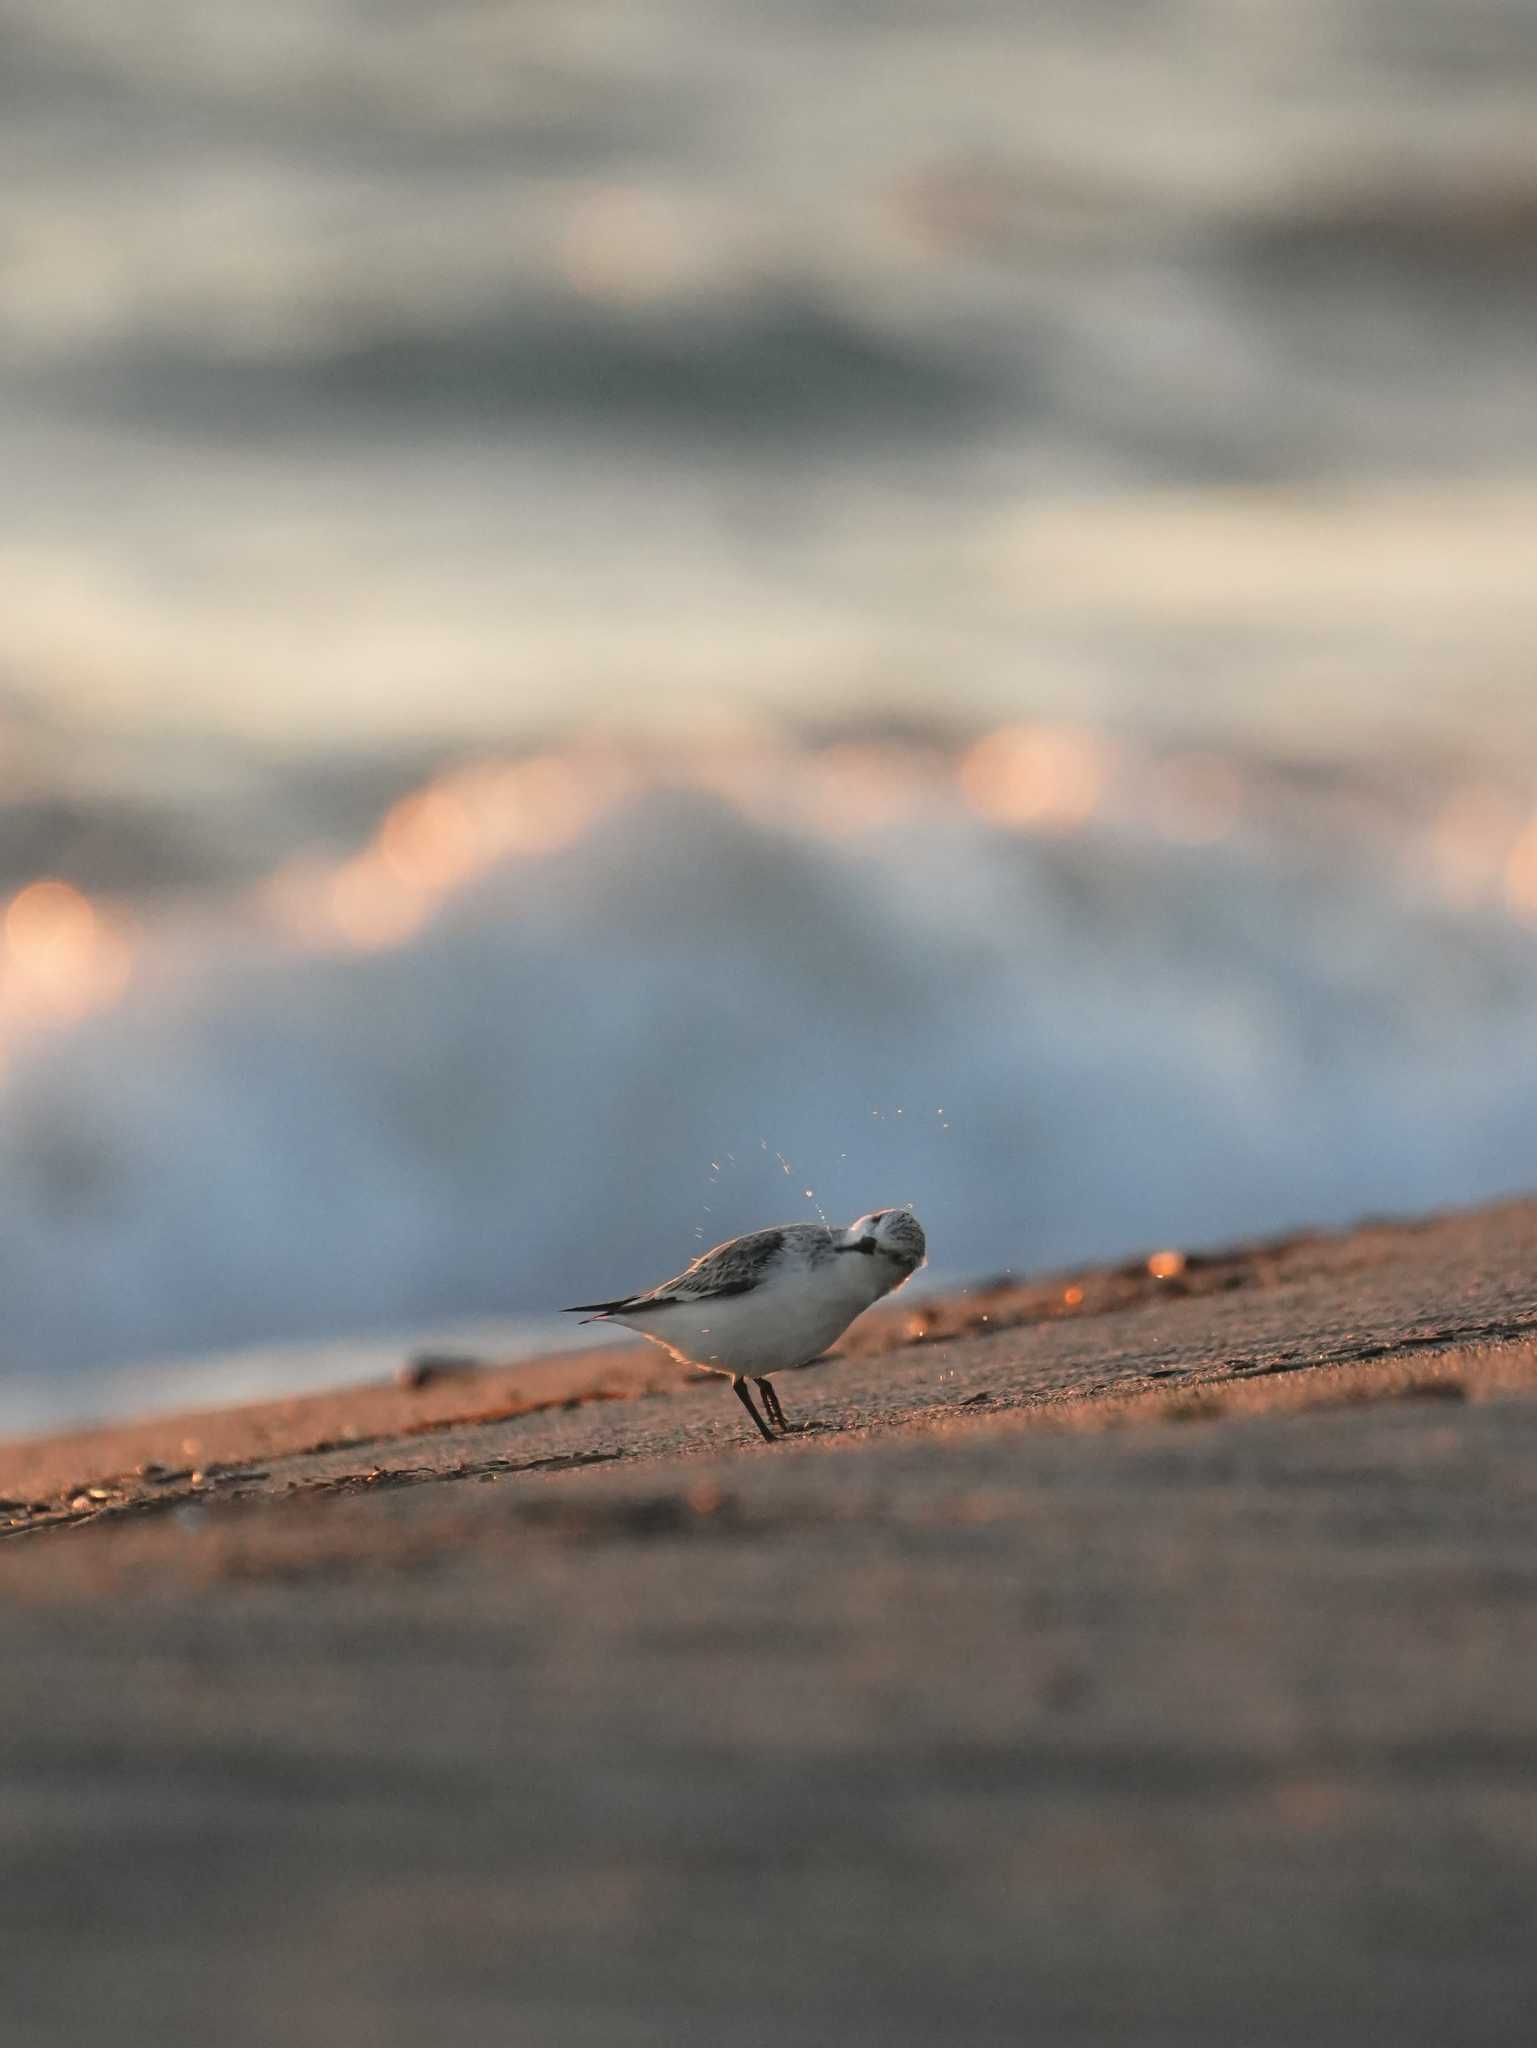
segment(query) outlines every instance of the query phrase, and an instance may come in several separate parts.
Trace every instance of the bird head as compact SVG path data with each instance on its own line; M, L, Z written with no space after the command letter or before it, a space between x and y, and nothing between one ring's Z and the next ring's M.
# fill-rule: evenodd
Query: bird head
M904 1275L912 1273L926 1261L926 1240L924 1230L909 1208L894 1208L871 1212L858 1218L843 1233L837 1247L838 1252L874 1257L900 1268Z

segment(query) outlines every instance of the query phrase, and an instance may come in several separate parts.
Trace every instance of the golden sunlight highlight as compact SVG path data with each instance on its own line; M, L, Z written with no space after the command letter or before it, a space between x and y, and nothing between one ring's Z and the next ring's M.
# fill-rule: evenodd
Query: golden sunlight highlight
M989 822L1013 829L1068 832L1082 825L1098 809L1110 766L1107 746L1095 733L1073 727L1017 726L1000 729L981 740L966 755L959 766L959 786L970 807Z
M67 1023L114 1002L122 993L131 972L132 950L124 935L110 926L87 896L63 879L43 878L24 886L9 902L0 921L0 1020L7 1024Z
M1527 921L1537 921L1537 817L1533 817L1511 849L1504 866L1504 888L1507 905L1514 914Z
M375 846L333 872L325 886L324 907L338 937L351 948L362 951L390 948L403 943L421 926L429 911L428 893L393 870Z
M378 829L374 844L381 863L405 887L433 893L451 890L474 872L479 860L479 842L475 822L463 798L448 785L432 783L396 803Z
M549 755L509 761L484 761L448 771L396 801L358 854L339 863L303 857L277 870L257 892L266 911L295 939L317 950L383 951L406 943L451 895L506 858L552 852L577 841L603 807L629 786L629 773L608 759Z
M1432 824L1428 850L1441 899L1457 907L1468 908L1488 901L1498 890L1526 824L1524 811L1514 797L1496 785L1473 783L1456 788L1442 804Z

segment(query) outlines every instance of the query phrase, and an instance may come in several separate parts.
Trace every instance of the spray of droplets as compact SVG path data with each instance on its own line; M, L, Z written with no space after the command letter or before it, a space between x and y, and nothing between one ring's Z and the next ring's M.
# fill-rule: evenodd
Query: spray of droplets
M792 1180L795 1176L794 1164L783 1152L770 1146L766 1137L759 1137L759 1152L777 1162L783 1176ZM712 1188L722 1183L722 1159L734 1169L737 1165L736 1154L725 1150L719 1159L709 1161L709 1182ZM878 1121L905 1120L905 1106L894 1106L888 1110L880 1105L872 1105L869 1116ZM802 1188L802 1198L814 1206L818 1217L825 1226L831 1228L825 1209L817 1199L815 1188L809 1185ZM948 1133L952 1127L942 1106L937 1106L933 1113L942 1131ZM695 1237L702 1238L706 1233L702 1224L695 1228ZM702 1212L706 1217L713 1213L710 1204L702 1204ZM848 1151L837 1154L840 1165L848 1160ZM916 1205L910 1200L904 1205L910 1209Z

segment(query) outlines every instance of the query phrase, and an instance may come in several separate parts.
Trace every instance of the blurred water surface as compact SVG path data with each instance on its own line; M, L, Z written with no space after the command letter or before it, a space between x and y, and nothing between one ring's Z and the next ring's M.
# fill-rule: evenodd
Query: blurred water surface
M0 7L0 918L1 1421L63 1412L124 1360L522 1315L667 1271L700 1242L774 1217L912 1198L950 1275L1469 1197L1531 1183L1537 697L1531 674L1537 475L1537 16L1520 0L1048 6L866 9L673 5L11 5Z
M235 0L10 5L0 11L0 344L7 372L0 408L0 657L14 686L89 722L250 735L281 745L541 723L558 710L697 722L725 695L808 713L927 706L942 692L990 715L1032 708L1213 731L1257 728L1325 748L1465 727L1470 708L1532 743L1529 562L1537 459L1537 18L1524 0L1272 0L875 9L642 0L378 6L330 0L252 10Z

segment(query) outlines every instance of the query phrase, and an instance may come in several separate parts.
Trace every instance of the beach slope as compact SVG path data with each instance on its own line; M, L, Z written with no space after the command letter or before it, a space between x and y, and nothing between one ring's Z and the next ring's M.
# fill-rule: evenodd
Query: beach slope
M0 1446L0 1584L7 1643L0 1814L0 2029L16 2048L96 2034L138 2043L810 2043L1293 2044L1503 2042L1526 2038L1537 1978L1537 1201L990 1287L871 1315L830 1362L779 1382L802 1436L764 1448L726 1390L637 1347L500 1368L426 1363L390 1385Z

